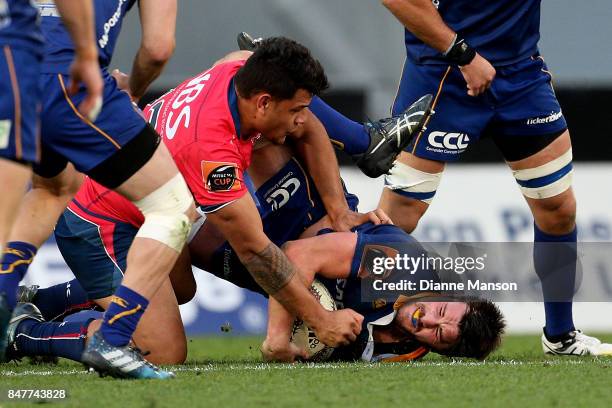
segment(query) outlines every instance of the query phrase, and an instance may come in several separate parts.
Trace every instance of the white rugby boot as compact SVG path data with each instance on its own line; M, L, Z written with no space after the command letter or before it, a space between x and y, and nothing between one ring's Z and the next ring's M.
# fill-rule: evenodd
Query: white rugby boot
M594 356L608 356L612 357L612 344L603 343L597 338L585 335L581 330L575 330L568 333L566 337L556 342L552 342L548 340L545 334L542 335L542 346L545 354L556 355L564 355L585 356L589 355Z

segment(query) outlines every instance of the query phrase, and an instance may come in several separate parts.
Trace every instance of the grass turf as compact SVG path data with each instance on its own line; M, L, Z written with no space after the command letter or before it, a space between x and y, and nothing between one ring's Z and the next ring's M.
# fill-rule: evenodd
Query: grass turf
M191 339L189 359L185 366L176 367L177 378L169 381L138 381L116 380L86 373L82 366L63 360L57 365L33 365L24 363L0 365L0 406L41 406L32 402L11 403L7 399L7 389L66 389L69 395L66 400L49 402L52 406L193 407L307 406L312 407L324 406L357 407L361 406L454 407L496 406L505 407L566 407L609 407L612 403L612 358L544 357L538 336L508 336L501 349L484 362L459 359L453 360L431 355L417 363L399 364L337 363L281 365L260 363L258 351L260 337L220 337ZM612 343L612 334L600 338Z

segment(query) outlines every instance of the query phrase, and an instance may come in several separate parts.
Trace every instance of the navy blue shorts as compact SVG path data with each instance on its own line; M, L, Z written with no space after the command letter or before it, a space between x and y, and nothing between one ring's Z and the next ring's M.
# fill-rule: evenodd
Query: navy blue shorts
M428 92L436 97L434 107L435 113L427 125L427 129L408 146L405 150L421 158L445 162L457 160L463 152L484 135L500 139L498 146L507 145L507 138L512 138L523 146L527 146L531 143L542 145L537 136L559 136L567 127L551 82L551 76L545 63L539 54L511 65L496 68L497 72L490 89L480 96L474 97L467 95L467 86L459 69L442 65L417 65L409 61L405 64L397 96L393 108L393 115L402 112L415 100Z
M59 74L42 74L41 81L44 97L41 119L42 129L42 156L40 166L35 168L36 173L46 177L55 176L64 169L68 161L72 162L79 171L85 173L112 156L142 131L146 124L145 119L133 104L127 93L118 88L115 80L107 72L103 71L104 88L103 95L103 107L94 124L79 113L77 108L86 95L85 90L81 89L77 95L69 97L66 92L69 77Z
M126 266L128 250L138 230L132 225L88 212L88 219L79 216L69 209L66 209L59 219L54 232L58 247L64 259L81 285L87 293L90 299L99 299L113 295L121 283Z
M39 87L40 59L34 53L5 45L0 48L0 157L20 162L31 163L38 161L39 151L39 122L38 117L40 106L40 91Z

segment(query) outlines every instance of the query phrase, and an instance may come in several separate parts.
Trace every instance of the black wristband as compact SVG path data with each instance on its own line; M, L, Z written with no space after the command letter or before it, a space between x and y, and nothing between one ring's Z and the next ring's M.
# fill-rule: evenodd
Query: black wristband
M445 55L445 58L451 63L459 66L463 66L468 64L472 62L476 55L476 51L471 47L467 44L463 38L456 37L456 38L453 44Z

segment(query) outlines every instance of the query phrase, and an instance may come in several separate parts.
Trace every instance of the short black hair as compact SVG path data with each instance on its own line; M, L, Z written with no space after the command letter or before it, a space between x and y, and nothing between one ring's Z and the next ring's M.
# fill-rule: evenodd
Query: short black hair
M441 354L451 357L467 357L481 360L485 358L500 345L502 336L506 325L502 314L498 307L492 302L488 300L472 297L466 297L461 300L468 304L468 309L459 324L459 339L457 343L450 348L445 350L435 351Z
M239 95L247 99L257 92L263 91L270 94L274 99L281 100L291 99L299 89L303 89L316 96L329 87L328 81L323 68L319 61L314 58L306 47L293 40L282 37L272 37L262 41L253 54L249 57L244 66L239 69L234 78Z

